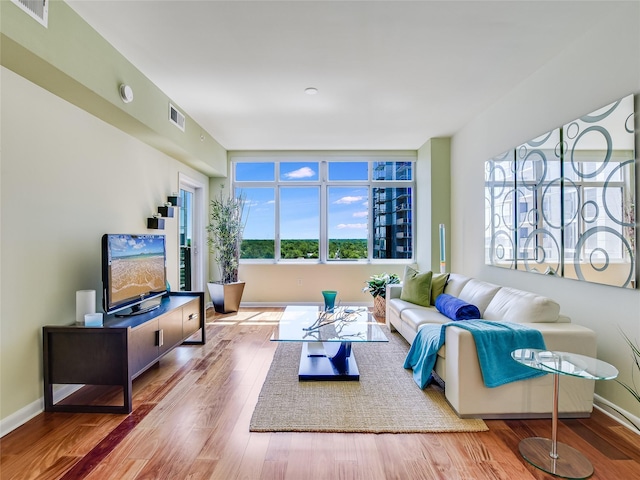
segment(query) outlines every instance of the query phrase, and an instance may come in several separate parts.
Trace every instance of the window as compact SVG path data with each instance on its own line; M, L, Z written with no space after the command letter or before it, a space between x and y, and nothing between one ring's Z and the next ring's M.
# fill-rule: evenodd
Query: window
M189 177L180 172L178 178L179 191L182 199L182 206L177 210L178 220L178 228L179 262L178 266L179 278L179 289L187 291L201 291L204 287L205 256L206 248L201 247L206 244L205 230L202 223L207 217L201 213L206 211L205 185L199 181Z
M236 193L245 196L245 214L246 224L241 256L242 260L299 261L326 262L413 259L413 228L412 216L414 184L413 175L415 155L379 156L314 156L290 158L236 154L232 157L233 185Z
M327 216L328 234L328 260L351 260L368 259L367 243L369 226L368 222L369 214L368 208L369 202L369 191L368 187L330 186L328 190Z
M192 291L192 269L193 257L192 253L193 245L193 213L194 209L193 204L194 190L185 186L180 191L181 205L179 209L179 247L180 251L179 264L179 289L182 291Z
M320 192L318 186L302 187L290 187L286 186L279 188L279 217L280 259L318 259L320 252L319 248L320 204Z
M250 187L242 188L242 192L245 196L246 200L244 205L243 218L247 220L245 227L244 234L245 241L241 244L241 258L264 259L275 259L275 250L274 246L275 238L275 188L264 187L262 188ZM251 239L251 241L246 241L246 239Z

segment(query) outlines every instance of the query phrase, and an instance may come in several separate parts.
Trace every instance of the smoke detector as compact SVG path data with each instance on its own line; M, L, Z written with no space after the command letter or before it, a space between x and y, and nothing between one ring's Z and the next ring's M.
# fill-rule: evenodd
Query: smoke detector
M130 103L133 99L133 92L132 88L128 85L124 84L121 84L119 88L120 96L123 102L126 103Z

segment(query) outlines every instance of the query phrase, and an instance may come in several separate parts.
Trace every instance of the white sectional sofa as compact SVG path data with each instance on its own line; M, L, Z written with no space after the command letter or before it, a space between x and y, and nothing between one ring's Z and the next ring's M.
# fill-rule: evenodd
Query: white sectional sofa
M484 386L473 335L468 331L454 326L446 327L445 345L439 350L434 370L445 383L445 397L460 417L493 418L534 418L551 416L553 395L553 376L549 375L510 383L494 388ZM542 333L547 349L570 352L596 357L596 338L593 330L571 323L569 318L559 313L560 307L555 301L532 293L492 284L458 274L451 273L443 292L477 306L483 319L495 321L505 321L521 323L536 329ZM387 286L386 299L386 322L392 331L397 330L409 343L413 342L419 328L426 324L442 324L452 322L433 306L423 307L400 299L402 284ZM594 381L564 376L560 376L559 412L562 417L589 417L593 406Z

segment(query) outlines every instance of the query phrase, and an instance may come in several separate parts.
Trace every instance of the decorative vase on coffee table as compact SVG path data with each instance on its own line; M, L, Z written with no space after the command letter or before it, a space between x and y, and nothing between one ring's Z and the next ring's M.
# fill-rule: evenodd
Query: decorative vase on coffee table
M338 291L326 290L321 292L324 298L324 310L328 312L333 312L335 305L335 299L337 295Z

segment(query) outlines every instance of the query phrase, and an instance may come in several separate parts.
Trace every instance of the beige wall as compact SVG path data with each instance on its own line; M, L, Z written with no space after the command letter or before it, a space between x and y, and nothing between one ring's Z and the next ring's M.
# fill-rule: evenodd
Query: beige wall
M168 194L177 191L179 171L208 186L206 176L154 149L6 69L0 66L1 137L2 141L0 202L2 225L0 245L1 278L0 307L0 416L3 420L22 409L35 409L43 397L41 327L48 324L69 324L75 321L75 291L82 289L95 289L101 304L101 267L100 238L105 233L157 233L161 231L146 229L146 219L165 201ZM177 259L177 218L165 220L168 254L168 277L172 286L178 284Z
M478 116L452 138L452 245L453 270L476 276L495 283L533 291L552 297L560 303L562 312L572 318L573 322L590 327L598 333L598 357L613 364L620 370L620 379L630 383L632 366L629 350L622 340L619 329L640 340L640 291L624 289L503 269L484 265L484 196L483 187L484 161L529 139L631 93L640 94L640 3L630 2L612 9L612 14L570 45L560 46L558 56ZM616 383L600 381L596 385L597 394L640 417L640 405Z
M311 301L319 303L323 303L322 290L335 290L339 292L336 301L344 305L350 304L361 305L373 305L373 299L370 294L361 292L371 275L383 273L397 273L402 279L405 264L396 263L390 264L322 264L282 263L280 264L242 264L239 273L239 279L246 281L243 303L268 303L275 304L302 303Z

